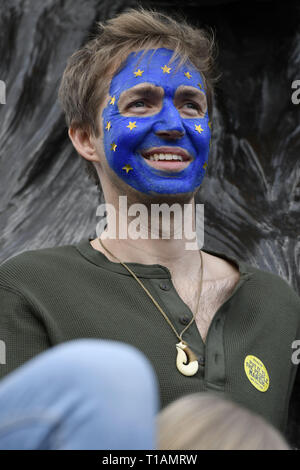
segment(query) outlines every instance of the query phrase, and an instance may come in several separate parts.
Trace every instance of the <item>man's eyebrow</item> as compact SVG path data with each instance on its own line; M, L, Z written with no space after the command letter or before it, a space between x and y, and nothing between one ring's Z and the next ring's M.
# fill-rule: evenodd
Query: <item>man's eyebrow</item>
M175 94L175 98L179 97L178 96L186 98L199 98L203 100L204 96L205 96L204 92L195 88L190 87L188 88L181 88L177 89Z
M123 99L130 99L134 97L144 97L156 95L162 95L163 93L163 88L148 84L146 84L140 86L131 88L131 89L126 90L125 89L121 95Z
M176 91L174 98L174 100L189 99L197 100L196 101L200 104L202 112L205 113L207 110L207 99L205 94L202 90L198 90L197 88L189 86L180 86Z

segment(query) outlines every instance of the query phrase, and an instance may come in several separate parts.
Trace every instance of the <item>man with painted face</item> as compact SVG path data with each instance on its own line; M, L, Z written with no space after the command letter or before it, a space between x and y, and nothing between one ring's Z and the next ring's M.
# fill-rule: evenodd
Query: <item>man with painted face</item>
M204 168L208 158L210 137L209 118L203 80L200 73L189 63L176 69L179 65L178 59L168 67L174 51L163 48L130 54L123 68L112 79L109 91L109 99L102 113L101 122L105 153L108 165L124 183L124 192L128 192L128 185L136 190L135 199L140 200L139 192L143 194L143 199L148 200L150 195L156 195L158 201L165 195L178 195L174 200L190 199L201 183L205 172ZM71 137L78 150L83 151L80 139L71 129ZM97 149L97 156L103 154ZM101 163L101 159L95 161Z
M185 205L195 206L194 197L202 182L208 164L211 134L212 74L212 40L202 31L157 13L140 10L126 12L100 26L97 36L70 58L61 83L60 98L69 128L69 135L78 153L85 159L90 176L101 186L107 206L113 207L117 217L108 220L107 228L94 239L84 239L79 244L39 250L19 255L3 265L0 272L0 282L4 289L9 286L10 294L21 292L15 303L14 316L9 316L1 329L3 339L14 334L14 342L23 346L10 351L11 361L1 370L4 375L21 363L55 344L77 338L88 337L119 341L134 346L150 360L158 379L160 404L162 408L181 396L201 391L212 391L230 398L263 416L283 432L287 422L289 400L297 367L291 362L291 346L299 333L300 300L288 284L278 276L259 270L225 254L203 249L197 251L186 249L188 238L183 230L175 224L175 213L171 220L170 236L166 236L164 228L151 226L151 209L156 204L176 205L184 210ZM146 218L140 219L140 238L130 237L130 226L136 213L133 205L139 203L145 210ZM17 317L26 308L26 316L20 324ZM119 202L125 195L127 199L126 210ZM195 215L192 211L192 224L195 229ZM34 331L34 335L26 336L25 331Z

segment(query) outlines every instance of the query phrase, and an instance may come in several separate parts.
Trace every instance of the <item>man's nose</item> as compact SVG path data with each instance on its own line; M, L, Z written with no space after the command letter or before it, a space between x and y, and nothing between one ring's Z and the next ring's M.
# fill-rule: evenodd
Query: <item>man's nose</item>
M181 138L184 136L184 132L178 131L179 130L165 129L167 130L163 130L157 131L155 133L156 135L167 140L176 140Z
M154 130L156 135L162 138L169 140L176 140L182 138L185 134L185 130L183 126L182 119L177 109L173 103L168 105L166 102L159 116Z

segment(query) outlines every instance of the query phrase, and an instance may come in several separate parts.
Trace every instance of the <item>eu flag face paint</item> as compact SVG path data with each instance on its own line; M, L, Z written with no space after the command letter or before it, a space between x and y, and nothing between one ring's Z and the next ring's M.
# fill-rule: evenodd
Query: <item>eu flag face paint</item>
M139 63L143 50L129 55L124 67L112 79L109 92L109 101L102 115L105 153L109 165L120 178L135 189L147 194L171 194L192 192L200 186L204 176L209 152L210 138L210 126L203 81L199 72L190 64L183 66L174 74L178 61L168 64L174 51L163 48L147 51Z

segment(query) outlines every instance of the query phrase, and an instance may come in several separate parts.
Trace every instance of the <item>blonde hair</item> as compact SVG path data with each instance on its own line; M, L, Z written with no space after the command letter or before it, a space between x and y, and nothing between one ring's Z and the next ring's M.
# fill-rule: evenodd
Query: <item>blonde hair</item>
M63 75L59 90L59 99L65 114L68 127L85 129L95 136L99 137L99 110L108 92L110 81L116 71L120 69L130 52L165 47L175 51L170 63L180 56L180 66L189 60L199 71L202 75L208 103L208 113L212 106L213 83L217 79L214 75L214 55L216 50L213 34L202 29L198 29L187 24L182 18L178 21L162 13L155 11L140 9L131 9L107 21L106 24L98 23L96 36L70 57ZM86 161L89 176L98 184L99 180L96 170L91 162Z
M162 410L157 417L158 441L157 449L170 450L289 450L290 448L281 434L261 417L226 399L222 399L214 395L206 393L198 393L185 396L175 401Z

